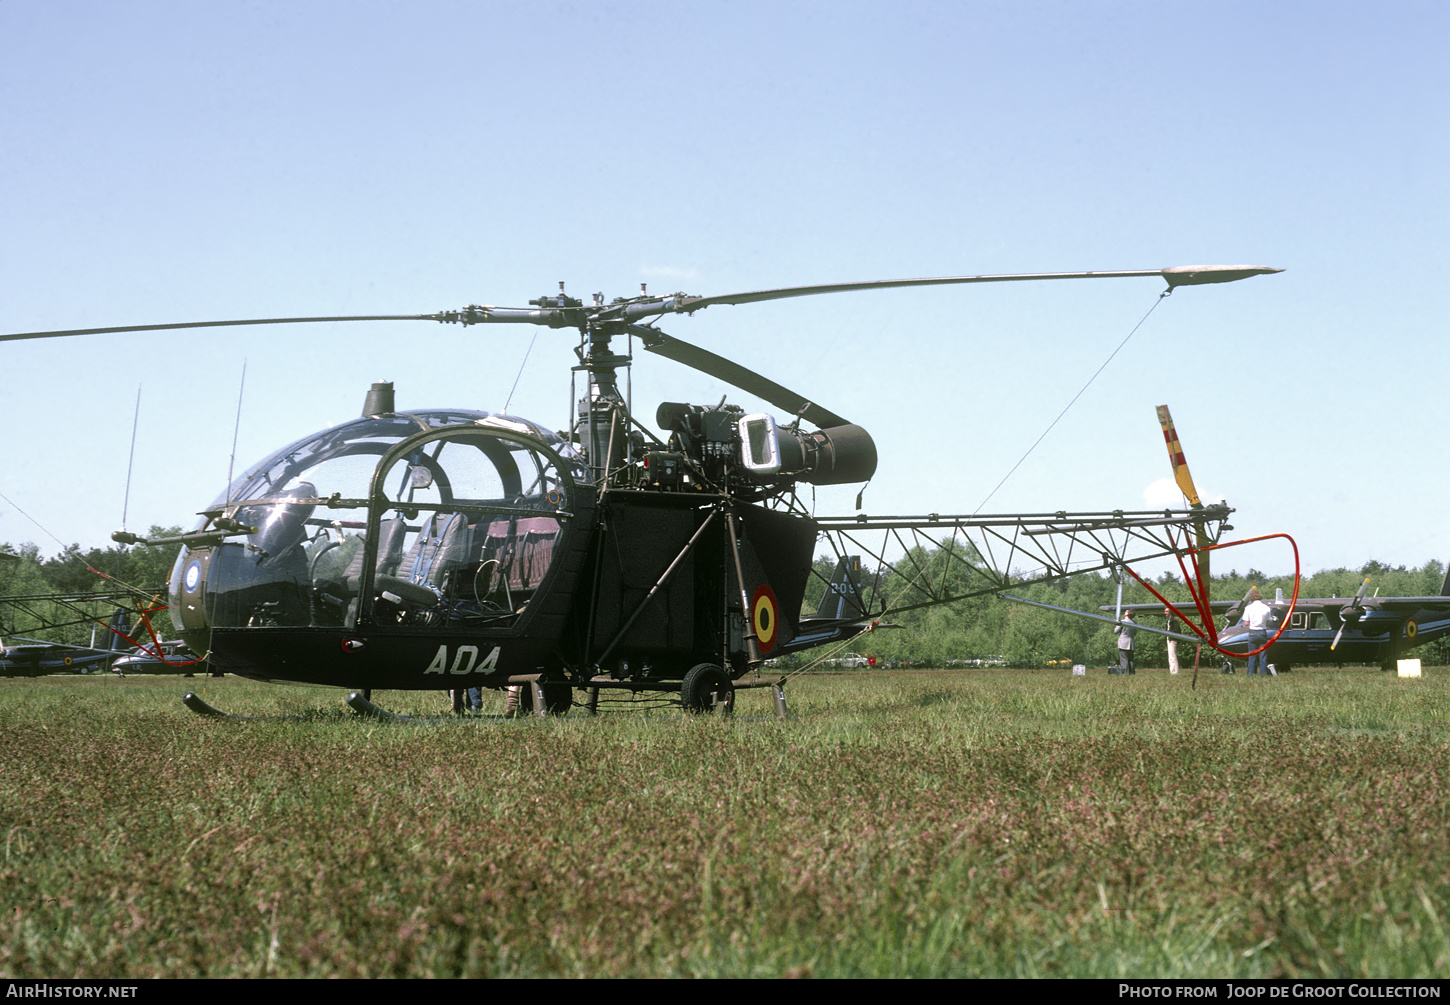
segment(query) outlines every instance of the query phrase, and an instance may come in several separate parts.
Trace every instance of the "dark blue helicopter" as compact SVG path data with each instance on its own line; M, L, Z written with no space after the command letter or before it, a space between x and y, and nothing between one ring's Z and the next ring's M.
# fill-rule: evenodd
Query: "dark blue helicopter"
M662 332L650 322L659 315L830 292L999 281L1153 276L1177 286L1225 282L1282 270L1242 265L1157 270L934 278L787 288L713 297L643 295L587 304L560 291L517 309L478 306L434 314L359 318L292 318L134 326L0 336L0 340L178 328L348 320L426 320L462 324L525 323L579 332L579 365L589 382L567 434L511 415L458 409L398 410L390 383L373 385L360 418L289 444L249 469L208 506L191 534L146 542L183 544L170 584L171 615L182 638L217 671L264 680L304 681L370 690L531 687L536 712L563 712L583 689L592 709L601 691L677 693L688 710L730 710L737 687L772 687L782 715L784 678L760 673L766 659L851 639L887 612L994 592L1025 581L1016 570L1030 554L1044 579L1110 567L1136 549L1144 557L1173 553L1178 530L1223 522L1229 507L1138 513L1052 513L987 517L816 517L797 495L797 486L865 483L877 468L876 446L861 426L731 361ZM730 405L661 404L652 430L629 412L616 373L632 361L612 344L624 338L732 384L784 411L787 421ZM966 563L974 578L965 585L912 575L905 597L884 598L878 589L914 540ZM838 557L825 591L837 603L802 613L820 548ZM880 535L871 585L861 583L862 534Z

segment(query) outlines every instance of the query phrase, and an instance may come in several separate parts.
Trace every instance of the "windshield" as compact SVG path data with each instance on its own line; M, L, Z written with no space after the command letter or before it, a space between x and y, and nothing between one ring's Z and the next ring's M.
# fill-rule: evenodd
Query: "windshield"
M205 514L198 530L226 527L229 520L256 531L231 536L205 553L183 551L172 574L172 595L185 603L203 599L210 627L353 625L361 621L394 626L468 622L508 624L522 613L548 573L555 543L569 515L574 484L588 475L576 453L556 434L516 417L477 412L434 411L356 420L295 442L248 470Z

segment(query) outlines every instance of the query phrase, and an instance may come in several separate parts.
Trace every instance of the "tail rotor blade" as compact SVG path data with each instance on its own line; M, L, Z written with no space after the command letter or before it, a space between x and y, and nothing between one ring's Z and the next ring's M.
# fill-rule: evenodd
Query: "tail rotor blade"
M1200 506L1201 502L1193 482L1168 406L1161 405L1157 407L1157 414L1164 436L1173 470L1174 480L1191 505Z
M1192 507L1202 509L1202 504L1193 481L1170 413L1167 405L1159 405L1156 410L1163 432L1173 470L1174 480ZM1210 553L1206 549L1211 542L1204 522L1195 522L1196 543L1199 550L1196 555L1199 580L1204 592L1204 600L1208 601L1208 588L1211 582Z

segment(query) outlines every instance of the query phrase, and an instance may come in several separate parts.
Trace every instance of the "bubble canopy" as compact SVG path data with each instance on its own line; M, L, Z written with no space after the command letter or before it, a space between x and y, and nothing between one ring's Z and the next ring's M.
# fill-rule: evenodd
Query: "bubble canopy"
M225 530L237 524L253 528L213 546L182 550L172 574L173 620L186 635L212 628L379 625L431 627L443 624L507 625L524 613L532 596L545 585L554 546L569 519L579 485L588 483L588 471L577 452L557 434L527 420L503 414L457 410L432 410L361 418L295 441L249 469L204 512L197 530Z

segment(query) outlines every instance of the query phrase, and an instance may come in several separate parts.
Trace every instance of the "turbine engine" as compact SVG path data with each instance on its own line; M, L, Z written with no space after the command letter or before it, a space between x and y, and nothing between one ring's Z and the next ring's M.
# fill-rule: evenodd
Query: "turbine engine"
M650 451L643 456L650 483L662 488L679 488L687 483L687 469L695 464L710 481L727 480L737 486L775 486L802 481L820 486L869 481L877 467L877 452L870 434L858 424L843 424L808 433L793 425L779 426L773 416L763 413L746 414L740 407L723 404L714 408L666 401L657 409L657 424L671 432L669 451Z

